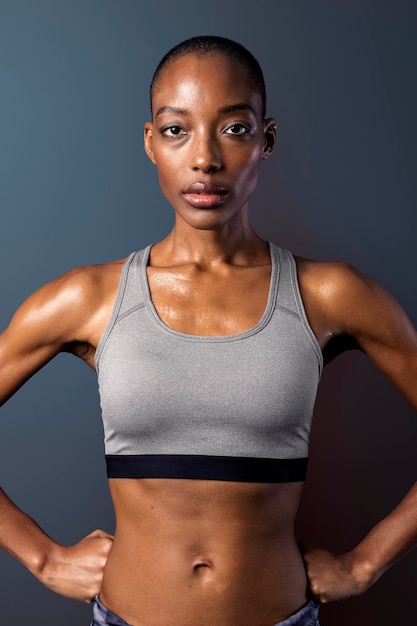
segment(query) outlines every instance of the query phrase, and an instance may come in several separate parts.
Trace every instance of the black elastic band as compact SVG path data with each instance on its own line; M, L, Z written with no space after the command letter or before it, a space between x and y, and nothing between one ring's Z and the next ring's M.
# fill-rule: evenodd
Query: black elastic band
M108 478L166 478L212 480L244 482L273 483L278 482L292 482L305 480L308 458L286 459L192 455L159 454L155 455L106 455L107 472Z

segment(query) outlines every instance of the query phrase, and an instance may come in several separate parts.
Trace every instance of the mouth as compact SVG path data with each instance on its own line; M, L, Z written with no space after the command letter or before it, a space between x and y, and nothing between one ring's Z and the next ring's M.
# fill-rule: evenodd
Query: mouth
M222 205L229 193L229 192L225 187L211 183L195 183L185 190L182 193L186 202L195 208L212 208Z

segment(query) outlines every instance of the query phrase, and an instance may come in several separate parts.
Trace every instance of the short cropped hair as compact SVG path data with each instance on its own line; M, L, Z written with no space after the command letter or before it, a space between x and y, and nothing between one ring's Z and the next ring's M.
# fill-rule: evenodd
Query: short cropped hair
M242 45L230 39L218 36L210 36L206 35L193 37L178 44L171 49L163 56L156 69L153 76L150 87L150 95L151 115L152 113L152 100L156 85L165 69L172 60L191 54L203 55L214 52L218 52L223 54L234 60L242 66L246 68L261 98L262 108L262 116L264 119L266 112L266 89L262 70L259 63L253 55Z

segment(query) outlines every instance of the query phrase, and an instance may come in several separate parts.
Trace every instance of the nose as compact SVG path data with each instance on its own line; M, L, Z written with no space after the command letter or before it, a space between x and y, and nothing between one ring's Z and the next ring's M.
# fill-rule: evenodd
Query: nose
M190 164L192 169L195 171L199 170L205 173L211 173L219 171L223 165L220 149L213 137L211 137L205 133L203 133L195 137L191 147L191 159Z

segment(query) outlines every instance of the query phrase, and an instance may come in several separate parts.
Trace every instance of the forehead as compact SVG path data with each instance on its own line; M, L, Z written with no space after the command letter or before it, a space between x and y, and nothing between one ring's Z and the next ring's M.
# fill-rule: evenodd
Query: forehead
M216 52L201 54L191 53L172 60L167 64L154 87L152 102L155 114L161 106L174 106L180 108L188 108L193 106L206 108L211 105L221 107L238 103L247 103L261 116L262 106L261 95L256 87L249 71L242 63L230 56Z

